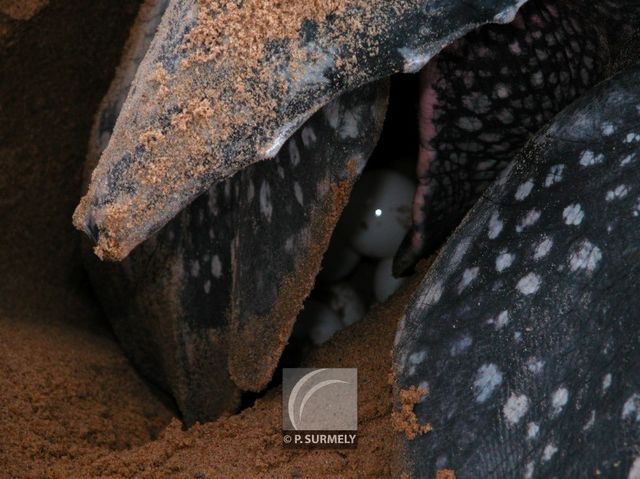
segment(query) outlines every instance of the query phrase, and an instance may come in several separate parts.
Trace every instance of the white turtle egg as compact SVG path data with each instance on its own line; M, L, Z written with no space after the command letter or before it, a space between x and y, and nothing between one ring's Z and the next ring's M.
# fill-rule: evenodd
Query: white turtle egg
M304 308L297 320L296 329L296 336L305 336L311 340L315 345L319 345L327 341L338 331L344 328L338 316L328 305L314 299L308 299L305 303Z
M355 186L350 201L345 209L342 220L348 230L350 241L356 251L364 255L379 258L386 258L394 255L411 224L411 208L415 190L415 184L405 176L390 170L373 170L365 173Z
M395 278L392 273L393 258L386 258L379 262L374 275L374 291L377 302L384 303L391 295L397 291L406 280L406 278Z
M330 293L329 305L339 318L344 327L350 326L363 318L366 312L366 307L364 301L358 292L349 284L344 282L332 285L329 291Z

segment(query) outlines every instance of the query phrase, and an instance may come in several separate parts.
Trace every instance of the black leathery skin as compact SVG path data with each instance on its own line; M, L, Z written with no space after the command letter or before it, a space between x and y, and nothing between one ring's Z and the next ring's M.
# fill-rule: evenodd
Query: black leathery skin
M213 419L238 407L241 390L259 390L270 378L301 303L290 300L292 311L275 313L275 303L290 289L281 283L287 278L295 283L303 298L313 286L313 280L295 277L300 266L320 261L321 240L311 228L314 222L325 223L330 235L331 221L323 221L324 208L332 206L331 188L341 186L346 193L367 160L382 126L388 87L384 81L349 92L312 117L285 145L275 159L249 167L228 180L213 186L120 264L100 263L85 244L84 260L97 295L124 349L141 372L174 396L186 424ZM133 81L133 75L153 37L168 0L148 0L142 6L115 78L97 113L88 148L85 176L86 183L110 140L113 128ZM99 230L90 224L95 242ZM119 176L122 168L115 168L111 174Z
M532 136L558 112L607 75L621 34L630 21L627 17L621 19L625 1L601 2L595 4L581 0L557 2L546 0L532 0L522 7L515 21L507 25L489 25L469 34L444 50L423 70L421 90L423 107L420 119L422 135L418 167L419 186L414 207L414 222L394 260L394 273L399 276L409 273L418 260L433 253L443 242L486 188ZM425 111L426 96L432 90L437 97L434 113ZM435 137L423 134L430 121L436 131Z
M640 476L640 339L637 321L639 307L637 289L640 279L640 87L640 62L595 88L561 113L484 194L442 250L413 299L397 335L394 357L397 390L420 385L429 392L414 409L420 422L433 424L433 432L403 443L404 459L401 468L413 477L434 477L438 468L454 469L457 478L569 477L635 478Z
M151 238L143 243L124 261L116 264L100 262L87 250L85 261L95 290L126 353L144 374L172 393L187 424L213 419L237 407L241 390L259 390L271 378L283 346L278 337L287 336L302 302L289 316L272 316L274 305L282 293L283 283L318 245L318 238L310 236L310 224L326 201L332 185L353 183L364 166L382 126L387 87L384 82L367 86L343 96L312 117L286 144L274 160L253 165L231 178L212 187ZM300 280L296 283L300 291L310 290L314 285ZM249 335L244 330L261 332Z
M432 56L454 40L481 24L509 22L521 1L507 0L437 1L397 0L372 3L362 2L347 3L349 22L338 22L330 15L316 25L317 34L296 40L288 40L290 48L295 47L315 58L308 64L310 76L295 74L300 67L288 54L274 55L261 60L263 68L243 80L245 89L259 91L267 103L273 101L275 115L261 115L259 106L248 106L239 120L230 124L228 135L216 135L216 118L208 118L202 129L202 139L206 145L204 155L185 141L179 129L166 127L167 121L186 108L175 96L162 96L155 78L160 68L169 74L165 88L177 90L202 84L210 101L219 104L229 101L229 110L238 106L227 96L239 78L228 74L226 61L214 61L182 68L191 54L188 37L197 20L198 4L195 0L177 0L169 3L160 27L139 69L137 77L116 123L113 137L96 168L91 184L74 217L74 224L83 231L91 221L99 230L98 250L104 258L115 261L122 259L137 245L168 221L214 183L229 177L250 164L271 157L285 139L301 126L313 113L342 93L402 71L416 71ZM179 151L152 151L139 147L150 131L160 134L167 145L180 144ZM117 182L107 183L110 171L128 153L133 160ZM145 173L161 167L165 175L161 188L145 182ZM373 18L380 27L355 31L351 25L359 20L364 26ZM285 54L287 49L278 39L272 46ZM336 46L336 38L349 40L344 43Z

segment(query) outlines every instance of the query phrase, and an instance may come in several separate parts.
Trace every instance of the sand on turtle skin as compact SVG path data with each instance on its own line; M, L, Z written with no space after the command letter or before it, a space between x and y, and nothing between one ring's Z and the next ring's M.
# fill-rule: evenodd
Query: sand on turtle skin
M389 28L376 5L386 4L384 0L278 1L253 0L242 2L224 2L220 0L198 0L197 21L181 47L185 56L177 70L170 74L158 63L152 63L157 46L152 45L147 58L140 64L133 90L121 111L110 141L93 173L87 194L82 198L73 216L75 227L86 232L89 216L99 231L94 251L103 260L120 261L152 231L160 227L202 191L205 183L225 178L251 163L268 157L283 126L282 111L273 95L293 98L302 86L285 75L276 74L267 46L279 42L286 42L290 77L304 76L310 65L325 57L295 41L306 21L315 21L339 51L349 42L367 42L372 55L378 51L378 41L369 35L363 37L356 32L378 33ZM112 185L106 183L112 163L128 155L136 160L122 171L121 180ZM341 73L347 78L359 74L358 60L355 56L349 59L337 59ZM180 21L169 8L155 38L166 35L170 25ZM150 137L154 138L152 150L137 158L134 152L142 139L145 144ZM414 2L394 2L390 7L402 12L412 7ZM116 198L101 204L103 189ZM163 118L170 118L169 124L158 134ZM137 185L133 195L128 187L121 189L124 183ZM237 135L250 136L241 142L232 139ZM326 24L327 17L335 17L333 26ZM360 14L348 15L348 9L356 9ZM225 152L232 147L234 151L232 159ZM339 33L345 31L355 32L348 37ZM204 79L200 73L206 69L209 73ZM252 139L252 130L261 140Z
M418 436L426 433L432 430L431 424L420 424L414 411L414 406L424 398L427 392L424 388L420 388L412 385L410 388L401 390L399 394L400 398L400 409L392 413L392 424L395 431L403 433L408 440L413 440Z

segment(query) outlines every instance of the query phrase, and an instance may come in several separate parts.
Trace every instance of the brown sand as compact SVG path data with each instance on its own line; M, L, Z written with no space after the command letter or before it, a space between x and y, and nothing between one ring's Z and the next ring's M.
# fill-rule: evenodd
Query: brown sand
M436 479L456 479L455 472L455 471L448 469L443 469L438 471L437 472Z
M420 424L414 411L414 406L422 400L428 392L425 389L412 386L410 388L400 391L400 410L392 412L392 424L395 431L403 433L408 440L413 440L418 436L431 431L433 427L429 424Z
M0 342L0 476L9 477L313 477L389 477L394 434L391 425L391 390L387 380L394 332L411 287L387 307L375 309L368 319L345 331L307 360L310 366L359 368L360 436L358 449L350 451L297 451L280 447L280 390L273 390L253 407L240 414L184 431L169 409L136 374L123 355L98 312L80 266L78 236L68 221L80 191L81 173L92 116L110 81L137 4L134 0L121 1L117 7L109 0L54 0L28 21L11 20L11 42L0 44L0 60L3 70L12 74L0 77L0 137L7 139L0 147L3 174L0 178Z
M155 438L171 418L171 414L149 391L109 336L93 333L63 324L2 317L0 321L0 388L2 395L0 413L0 436L2 440L0 451L0 471L8 477L42 477L48 469L61 461L73 461L88 457L97 452L114 451L141 445Z
M0 43L0 139L0 350L0 477L45 477L47 469L62 459L85 457L95 451L116 451L150 442L170 420L171 412L161 403L129 365L100 316L86 286L78 255L78 237L68 222L78 195L85 148L93 113L109 83L126 35L126 25L133 20L137 6L134 0L123 1L117 10L109 1L53 1L24 22L4 17L10 36ZM4 2L1 14L16 13L12 8L40 2Z
M203 425L197 425L186 431L182 431L180 422L175 420L163 431L160 438L143 446L124 451L60 460L51 471L52 477L68 477L73 473L83 477L199 478L220 477L390 477L395 434L391 423L392 405L391 387L388 380L392 347L397 321L402 315L416 281L415 277L413 282L385 306L376 307L365 320L340 333L331 341L312 354L305 365L311 367L358 367L359 385L359 442L356 450L321 450L313 451L284 449L281 444L281 393L279 388L270 392L253 407L238 414Z

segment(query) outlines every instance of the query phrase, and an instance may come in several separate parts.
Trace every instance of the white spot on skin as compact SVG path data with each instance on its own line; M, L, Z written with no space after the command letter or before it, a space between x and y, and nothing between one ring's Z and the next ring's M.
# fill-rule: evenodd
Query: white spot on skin
M491 239L496 239L502 231L504 225L502 221L499 216L499 214L496 210L491 216L489 222L489 228L488 237Z
M605 375L602 382L602 391L604 392L611 386L612 380L612 375L609 373Z
M486 95L474 92L470 94L462 97L462 102L466 109L470 110L477 114L484 114L488 113L491 109L492 104L490 99Z
M622 419L635 419L636 422L640 422L640 394L635 393L624 403L622 413Z
M208 294L210 293L211 287L211 281L209 280L207 280L204 285L203 288L205 293Z
M532 86L536 87L541 86L544 82L544 78L542 72L535 72L531 77L531 82Z
M469 132L473 132L481 130L483 126L482 122L478 118L472 117L462 117L457 120L457 124L461 129Z
M448 461L448 457L445 455L441 455L443 456L439 456L436 461L436 468L440 469L444 469L447 467Z
M636 203L634 207L633 215L634 217L638 217L640 214L640 196L636 201Z
M565 168L565 164L559 164L551 167L549 172L545 180L544 185L547 188L563 180L563 173Z
M535 465L533 462L528 462L525 469L525 479L531 479L533 476Z
M580 269L586 270L591 273L596 269L602 258L602 252L598 247L587 240L583 240L579 245L577 249L570 254L569 261L570 270L574 272Z
M338 128L340 121L340 104L339 100L334 100L323 108L324 114L330 126L335 130Z
M479 271L479 267L473 267L475 268L466 269L463 274L463 276L458 286L458 292L459 294L465 289L477 278Z
M497 272L502 272L507 269L512 265L515 258L515 255L509 253L503 250L499 256L496 259L495 267Z
M196 277L198 277L200 272L200 264L198 260L193 260L191 266L191 276Z
M549 443L544 449L542 458L543 462L548 462L555 454L558 450L558 449L553 443Z
M511 94L509 86L508 86L503 83L498 83L495 88L494 92L496 97L502 99L508 98Z
M580 225L585 217L584 212L580 204L572 204L563 209L563 217L565 224L570 225Z
M497 185L503 188L507 181L511 176L512 172L513 172L514 164L512 161L500 174L496 182Z
M426 358L427 353L423 349L423 351L416 352L411 354L408 358L409 361L411 365L418 365L422 363Z
M294 192L296 199L300 205L303 205L303 193L300 185L298 182L294 182Z
M553 242L550 238L546 238L540 242L536 247L534 253L534 260L539 260L547 256L553 246Z
M483 364L476 373L476 378L474 382L474 386L476 394L476 402L481 403L485 402L492 395L494 391L502 382L503 377L501 372L495 364Z
M516 287L522 294L526 295L530 295L535 293L539 290L541 282L540 277L534 273L530 273L525 276L521 278Z
M450 355L455 357L464 352L472 345L473 341L470 336L464 336L464 337L456 341L452 346L450 350Z
M534 185L533 180L532 181L531 179L526 182L520 185L517 190L515 194L515 199L519 201L521 201L528 197L532 190Z
M542 370L544 366L545 362L543 360L533 357L527 361L527 362L526 366L529 371L534 374L539 374Z
M590 416L589 420L585 424L583 428L584 432L585 431L591 428L595 423L596 414L595 410L592 410Z
M585 150L582 154L579 161L580 165L586 167L602 163L604 160L604 155L600 154L596 155L593 151L589 150Z
M613 190L608 191L605 197L606 201L610 202L617 199L621 199L627 196L629 190L626 185L620 185Z
M634 133L629 133L626 137L624 141L626 143L639 142L640 140L640 134Z
M514 425L518 423L526 413L529 407L529 398L525 395L519 395L512 393L503 408L503 414L505 418L510 425Z
M496 330L502 329L503 327L507 325L510 319L508 311L505 310L500 313L494 321L495 326Z
M562 387L553 392L551 400L552 400L551 404L553 409L552 414L554 416L558 415L562 410L568 401L569 396L569 392L566 388Z
M218 279L222 277L222 265L220 259L218 255L214 255L211 261L211 273L214 277Z
M602 123L601 130L604 136L611 136L614 132L615 134L615 126L609 122Z
M359 133L359 120L361 117L361 113L360 108L356 108L346 111L344 114L341 126L339 132L340 139L357 138Z
M299 164L301 156L300 153L297 143L294 138L289 143L289 153L291 165L295 167Z
M628 479L640 479L640 457L639 455L634 461L629 472Z
M285 251L289 252L289 253L293 251L294 241L294 240L293 236L290 236L285 242Z
M539 431L539 427L537 423L533 422L529 422L531 423L528 423L527 432L527 437L530 441L531 440L535 439L538 435Z
M273 206L271 202L271 193L269 184L265 181L263 181L260 190L260 211L270 223L272 217L273 211Z
M427 392L427 394L430 389L429 387L429 383L427 381L423 381L418 384L418 388L423 390ZM427 397L426 394L418 401L421 403L425 401Z
M457 245L449 264L449 269L452 270L456 269L462 260L468 249L471 243L470 238L465 238Z
M302 129L301 135L304 146L308 148L309 147L317 141L317 138L315 133L313 129L312 128L307 126Z
M637 154L631 154L622 159L619 166L625 166L628 164L629 164L635 159L636 155Z
M522 51L521 47L518 41L516 39L514 42L509 45L509 48L512 53L516 55L519 55Z
M532 209L524 216L516 227L516 231L519 233L523 231L526 228L536 223L539 219L541 215L540 210Z
M436 304L440 300L443 290L442 283L438 282L431 287L425 296L425 300L426 304L431 305Z

